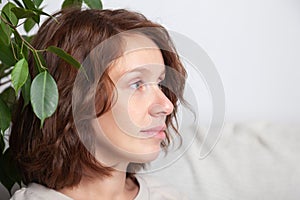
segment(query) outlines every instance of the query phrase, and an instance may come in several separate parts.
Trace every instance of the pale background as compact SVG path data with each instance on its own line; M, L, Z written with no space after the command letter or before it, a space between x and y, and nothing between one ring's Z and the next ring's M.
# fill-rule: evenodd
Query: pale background
M207 53L214 62L223 82L226 96L226 121L252 121L263 120L279 122L297 122L300 117L300 94L299 90L300 80L300 7L300 0L294 0L196 0L153 0L149 1L133 0L103 0L104 8L126 8L140 12L154 21L161 23L168 28L185 35L199 44ZM52 13L58 10L61 4L62 0L46 0L44 4L48 12Z
M195 41L204 49L213 61L219 73L224 85L226 97L226 122L271 121L277 123L297 123L300 118L300 93L299 89L300 81L300 0L294 0L196 0L187 0L183 1L175 0L153 0L149 1L133 0L104 0L104 8L126 8L140 12L152 20L161 23L167 28L183 34ZM52 13L58 10L62 1L47 0L44 4L48 12Z

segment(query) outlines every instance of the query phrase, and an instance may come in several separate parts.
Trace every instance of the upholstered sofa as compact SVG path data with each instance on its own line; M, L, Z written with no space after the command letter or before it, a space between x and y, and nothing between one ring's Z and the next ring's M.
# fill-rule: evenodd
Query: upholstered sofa
M188 195L190 199L197 200L296 200L300 199L300 126L295 124L286 124L260 122L256 123L228 123L224 125L221 136L217 144L213 150L207 157L200 159L200 153L202 143L206 130L202 129L191 146L179 160L168 167L153 174L162 180L167 181L175 186L180 190Z

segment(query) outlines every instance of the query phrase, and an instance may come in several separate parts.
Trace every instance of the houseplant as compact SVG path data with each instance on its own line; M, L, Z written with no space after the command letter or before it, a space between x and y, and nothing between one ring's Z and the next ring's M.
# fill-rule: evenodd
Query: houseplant
M22 180L10 156L10 150L7 144L12 113L16 102L20 96L22 96L26 106L32 106L35 114L41 121L41 127L46 118L51 116L55 112L59 97L56 83L47 70L47 66L40 52L47 51L52 52L76 68L80 68L81 65L76 60L61 49L53 46L43 49L35 49L30 43L33 36L29 34L30 30L36 25L40 25L42 15L52 17L51 15L44 12L42 6L43 0L13 0L12 2L8 2L2 7L0 18L0 170L0 181L7 189L11 194L11 189L16 183L21 186ZM62 3L62 8L73 6L81 7L85 5L91 8L103 9L101 0L64 0ZM28 62L28 57L29 53L33 55L35 63L38 73L33 77L29 77ZM23 27L27 34L22 35L19 30Z

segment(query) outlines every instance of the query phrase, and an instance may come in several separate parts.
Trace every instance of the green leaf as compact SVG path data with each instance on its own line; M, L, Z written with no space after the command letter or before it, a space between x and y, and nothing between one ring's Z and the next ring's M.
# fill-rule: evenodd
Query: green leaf
M40 17L40 15L44 15L49 17L53 19L54 21L58 23L57 19L53 16L45 12L40 9L36 9L35 11L38 15L36 16Z
M22 39L16 30L12 30L14 37L11 39L12 41L13 42L21 48L23 42Z
M5 45L0 39L0 58L1 62L5 63L6 65L11 66L15 64L16 62L16 60L15 59L10 45Z
M22 49L21 48L21 53L22 57L26 59L27 60L28 60L29 52L28 54L29 51L28 46L24 45Z
M38 24L40 23L40 15L37 14L31 18Z
M24 29L27 33L33 28L36 23L32 18L27 18L24 23Z
M15 30L13 30L13 34L14 36L11 40L11 45L14 50L14 54L15 54L17 60L19 60L27 56L28 52L28 48L24 43L19 33Z
M84 3L89 7L93 9L102 9L103 7L101 0L84 0Z
M26 8L31 10L35 10L35 4L30 0L22 0Z
M55 20L56 20L56 18L49 14L45 12L40 9L37 9L36 12L40 15L44 15L50 17Z
M55 111L57 107L58 103L58 91L56 83L52 76L46 71L44 71L36 76L33 81L31 86L30 93L31 104L33 108L33 110L36 115L41 121L41 128L43 125L43 123L46 118L51 116Z
M9 87L5 89L0 95L1 99L6 103L8 107L12 110L13 105L15 104L16 98L15 90L11 87Z
M15 7L10 10L15 14L15 15L18 19L27 18L35 17L36 15L36 13L34 11L27 9Z
M4 22L0 21L0 35L1 35L0 39L5 45L9 45L10 40L10 36L12 32L11 33L10 27L5 24Z
M38 7L39 7L43 1L44 0L33 0L33 1L37 8Z
M16 92L16 94L19 90L25 83L29 73L28 64L25 58L23 58L15 64L14 69L12 71L11 76L12 84Z
M53 46L49 46L47 49L47 51L49 51L53 53L54 53L65 61L72 65L73 66L78 69L81 67L81 64L74 58L70 55L60 48Z
M82 0L64 0L64 1L62 5L62 9L69 7L81 7L82 5Z
M1 112L0 119L0 128L3 132L9 127L11 119L11 113L9 108L1 98L0 99L0 114Z
M12 48L15 50L13 51L15 56L14 59L15 57L16 61L15 63L24 57L22 54L22 53L24 49L24 47L22 51L21 50L22 42L19 36L15 36L17 37L12 38L11 47Z
M22 87L22 96L24 100L24 104L23 109L29 104L30 100L30 95L31 79L29 75L25 83Z
M5 20L7 20L15 26L18 24L18 20L14 13L11 10L11 9L17 7L12 3L8 2L3 8L2 11L1 15L3 15L1 16L7 19Z

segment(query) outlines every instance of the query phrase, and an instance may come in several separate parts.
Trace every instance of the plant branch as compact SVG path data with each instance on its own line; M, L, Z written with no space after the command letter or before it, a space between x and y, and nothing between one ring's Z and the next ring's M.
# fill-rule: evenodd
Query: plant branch
M6 24L13 28L15 28L15 26L8 21L1 15L0 14L0 19Z
M17 59L18 61L14 48L13 43L10 41L11 46L13 55L16 61Z
M15 32L13 33L16 33L21 39L28 47L29 48L32 50L36 49L28 42L23 38L17 30L17 28L13 25L0 15L0 19L6 24L10 26Z
M46 69L45 65L44 67L41 61L37 50L33 49L35 50L32 50L34 54L35 54L38 61L42 69L46 70Z
M38 55L38 52L41 51L46 51L44 50L38 50L34 48L31 44L24 39L22 35L20 35L20 34L15 26L13 25L0 15L0 19L6 24L10 26L14 31L14 34L17 34L20 38L22 41L22 45L24 44L35 54L40 65L43 69L46 69L45 66L43 66L41 61ZM13 46L12 47L13 52L15 59L16 57Z
M11 82L11 79L8 80L4 82L0 82L0 86L2 86L6 84Z
M16 28L17 28L24 24L25 22L24 20L23 22L17 25L16 24Z

